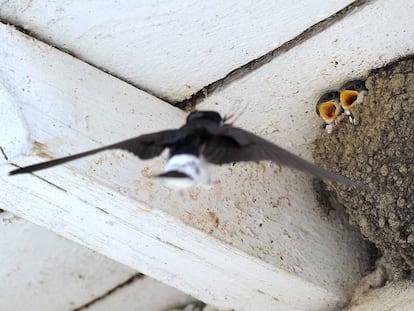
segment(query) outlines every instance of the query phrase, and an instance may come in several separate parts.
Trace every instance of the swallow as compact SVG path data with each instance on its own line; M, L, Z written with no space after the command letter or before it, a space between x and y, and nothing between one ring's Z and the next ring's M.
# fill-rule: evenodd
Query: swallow
M368 94L368 90L365 85L365 82L361 80L355 80L345 83L340 89L340 103L343 108L346 115L350 116L349 118L352 124L353 120L351 110L353 108L357 105L362 103L364 98Z
M341 120L342 120L341 116L344 111L340 103L340 93L336 91L330 91L321 96L318 101L316 105L316 112L327 124L325 128L328 133L332 132L334 126Z
M321 168L266 140L250 132L226 123L226 118L222 118L218 112L212 111L195 111L189 114L184 125L177 129L171 129L143 135L105 146L80 153L28 166L11 171L10 175L29 173L48 168L110 149L119 149L127 151L144 160L159 156L165 149L169 149L169 156L163 172L155 177L166 178L172 180L176 180L177 184L185 180L184 185L188 186L188 181L194 184L208 180L208 174L204 172L205 168L204 163L216 165L247 161L257 162L263 160L271 161L295 169L322 179L330 180L353 186L367 187L365 185Z

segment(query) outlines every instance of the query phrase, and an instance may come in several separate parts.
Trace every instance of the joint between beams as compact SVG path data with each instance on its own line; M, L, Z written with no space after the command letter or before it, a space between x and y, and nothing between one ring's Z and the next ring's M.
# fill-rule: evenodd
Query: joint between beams
M12 26L17 30L29 37L31 39L35 39L46 44L87 64L105 73L155 97L169 104L185 111L191 111L195 110L195 106L209 96L233 82L242 78L253 71L268 63L278 56L301 44L311 38L325 30L335 23L341 20L350 14L355 10L368 4L372 0L357 0L330 16L306 29L300 34L271 51L231 71L224 77L211 83L189 96L188 98L178 102L172 102L162 96L158 95L152 91L135 84L99 66L81 58L72 51L58 47L51 43L47 39L37 35L29 30L23 28L4 18L0 18L1 23Z
M136 273L123 282L117 285L111 289L101 295L86 303L76 308L71 310L72 311L80 311L84 310L88 308L92 305L106 298L118 290L129 285L135 281L139 279L141 279L145 277L145 275L140 273Z
M312 38L316 35L327 29L335 23L341 20L350 14L355 10L368 4L371 0L357 0L325 19L311 26L292 39L284 43L278 47L259 57L237 68L230 72L223 78L209 84L190 96L188 99L175 103L175 106L186 111L191 111L195 110L195 106L214 93L225 87L231 83L244 77L255 70L268 63L280 55L287 52L293 48Z
M1 145L0 148L0 153L1 153L7 162L8 158L5 152L3 147Z
M31 40L36 40L45 44L59 51L69 55L78 60L108 75L117 79L134 87L135 88L144 92L173 106L176 106L165 98L158 95L152 91L138 85L119 76L114 73L109 71L104 68L82 58L74 52L68 49L62 48L54 44L48 40L44 37L40 36L33 32L18 25L13 24L12 22L4 18L0 18L0 23L14 28L23 34Z

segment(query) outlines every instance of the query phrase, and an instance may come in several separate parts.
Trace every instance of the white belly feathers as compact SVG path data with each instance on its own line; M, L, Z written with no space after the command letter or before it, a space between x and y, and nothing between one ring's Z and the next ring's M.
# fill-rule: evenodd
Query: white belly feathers
M171 157L166 164L164 169L164 173L166 173L174 171L179 172L188 176L187 178L167 177L163 177L163 182L167 187L172 188L187 188L195 184L210 184L210 175L208 169L207 164L204 160L197 157L193 155L187 154L179 154Z

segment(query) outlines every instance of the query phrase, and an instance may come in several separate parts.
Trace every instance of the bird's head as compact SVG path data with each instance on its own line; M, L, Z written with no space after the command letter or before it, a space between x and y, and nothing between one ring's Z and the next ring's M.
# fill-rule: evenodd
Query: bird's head
M342 109L339 103L339 93L335 91L331 91L321 96L317 103L316 108L316 113L328 124L334 121L338 116L338 115L342 113Z
M355 80L347 83L341 87L341 90L348 90L363 91L368 91L367 87L366 89L365 81L361 80Z
M221 115L217 112L213 111L194 111L189 114L186 120L187 124L200 122L207 121L219 124L221 124L223 120L222 119Z
M360 80L355 80L347 83L341 87L340 96L341 105L345 108L344 109L350 110L353 106L362 102L363 98L367 93L368 95L368 89L367 89L364 81Z

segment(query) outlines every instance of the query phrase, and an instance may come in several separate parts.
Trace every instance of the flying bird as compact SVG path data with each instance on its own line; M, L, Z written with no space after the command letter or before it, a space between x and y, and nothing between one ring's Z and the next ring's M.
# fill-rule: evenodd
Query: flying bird
M169 149L169 157L163 173L156 177L168 178L186 186L197 183L208 182L209 175L206 171L205 162L217 165L235 162L268 160L284 166L290 167L323 179L335 181L353 186L366 187L365 185L329 171L315 165L276 145L271 142L226 122L226 118L222 118L218 112L212 111L196 111L189 114L184 125L177 129L171 129L143 135L106 146L76 154L24 167L11 171L10 175L29 173L58 165L109 149L121 149L132 153L140 159L149 159L159 156L165 149Z

